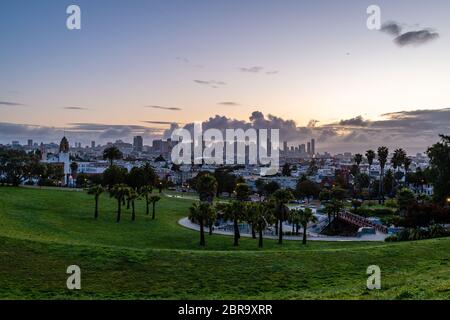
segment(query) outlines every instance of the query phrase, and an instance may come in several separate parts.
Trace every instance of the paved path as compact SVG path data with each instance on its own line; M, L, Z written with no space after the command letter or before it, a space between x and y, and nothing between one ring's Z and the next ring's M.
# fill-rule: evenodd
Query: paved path
M320 235L312 233L308 233L308 240L313 241L321 241L344 242L349 242L356 241L360 242L365 241L384 241L387 235L377 232L377 235L366 235L359 237L350 237L328 236ZM179 220L178 223L182 226L189 229L198 231L200 230L199 225L192 223L187 217ZM229 236L233 236L232 232L223 231L219 230L214 230L212 234L224 235ZM287 240L298 241L302 241L302 236L284 236L283 239ZM267 239L278 239L278 236L273 236L265 235L264 238ZM251 234L241 232L241 236L246 237L252 237ZM209 228L205 227L205 233L209 232Z

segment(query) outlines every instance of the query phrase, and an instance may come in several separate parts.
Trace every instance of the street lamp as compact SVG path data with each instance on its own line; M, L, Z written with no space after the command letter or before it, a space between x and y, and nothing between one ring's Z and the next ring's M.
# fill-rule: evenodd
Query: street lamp
M447 204L449 204L450 206L450 197L447 197Z

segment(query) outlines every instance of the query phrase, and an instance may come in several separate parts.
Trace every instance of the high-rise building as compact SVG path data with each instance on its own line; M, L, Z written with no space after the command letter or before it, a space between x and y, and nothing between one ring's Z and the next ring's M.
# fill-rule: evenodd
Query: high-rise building
M91 141L91 148L95 148L95 141Z
M311 139L311 155L315 155L315 139Z
M27 144L27 146L31 148L32 146L33 148L33 140L32 139L28 139Z
M142 136L135 136L133 140L133 150L138 152L142 152L143 148L143 140Z
M307 152L310 156L311 154L311 142L307 142Z
M284 141L283 144L283 151L286 151L284 152L288 151L288 145L287 141Z
M306 146L305 144L301 144L299 147L299 152L303 154L307 153L306 152Z

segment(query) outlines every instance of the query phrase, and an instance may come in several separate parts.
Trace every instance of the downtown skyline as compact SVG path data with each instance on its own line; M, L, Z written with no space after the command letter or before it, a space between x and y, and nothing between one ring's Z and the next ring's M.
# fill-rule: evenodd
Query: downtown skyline
M446 39L450 26L446 13L450 12L450 4L445 1L433 1L433 7L419 1L377 2L381 9L383 23L395 21L403 36L409 32L428 32L436 36L424 44L405 37L410 43L392 41L392 28L382 31L369 31L366 26L368 1L344 1L337 3L322 1L199 1L188 3L180 1L96 1L76 1L82 11L82 30L70 31L65 28L65 8L73 2L31 1L1 1L0 26L4 31L2 56L0 68L7 76L0 79L0 143L9 143L13 140L58 141L65 131L70 140L88 144L92 139L100 143L120 139L130 141L134 135L141 135L147 140L168 136L168 129L203 120L206 127L226 128L247 127L280 128L282 141L287 140L293 144L311 138L318 140L318 151L342 152L347 151L359 152L382 144L391 147L402 146L412 153L421 152L438 139L438 133L447 133L450 121L449 94L446 86L450 81L450 65L447 58L450 46Z

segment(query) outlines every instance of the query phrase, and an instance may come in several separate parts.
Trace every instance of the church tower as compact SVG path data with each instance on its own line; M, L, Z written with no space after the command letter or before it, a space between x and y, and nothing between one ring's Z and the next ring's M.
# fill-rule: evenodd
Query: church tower
M61 141L60 143L59 154L59 162L64 164L64 184L67 185L69 180L70 172L71 174L70 165L70 164L69 143L66 137L64 136Z

